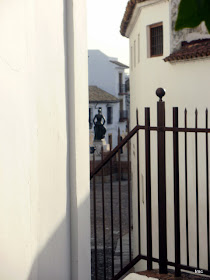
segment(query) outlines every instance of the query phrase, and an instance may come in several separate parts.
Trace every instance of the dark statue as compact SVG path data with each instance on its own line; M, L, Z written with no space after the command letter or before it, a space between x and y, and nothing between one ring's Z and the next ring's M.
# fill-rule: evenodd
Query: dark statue
M105 122L105 118L102 114L102 111L100 107L98 110L98 114L96 114L93 120L94 125L94 129L95 135L94 140L100 140L104 138L105 138L106 130L106 129L104 125L106 121Z

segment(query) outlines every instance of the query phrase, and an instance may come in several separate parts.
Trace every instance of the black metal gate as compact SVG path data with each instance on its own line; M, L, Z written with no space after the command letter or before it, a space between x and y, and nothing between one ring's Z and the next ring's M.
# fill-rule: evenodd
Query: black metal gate
M159 89L155 92L159 98L157 105L157 126L150 126L150 108L145 108L145 125L139 125L138 116L138 110L136 115L137 125L121 142L119 132L118 145L105 157L102 149L100 162L96 167L95 157L93 154L93 161L92 170L90 175L92 192L92 229L94 241L92 251L92 279L118 279L131 269L135 264L142 260L147 260L147 270L152 270L154 263L158 263L160 273L167 273L167 267L172 265L175 269L175 276L180 276L181 269L194 272L198 271L210 276L209 219L209 142L208 135L210 131L208 127L208 109L205 113L205 128L198 128L198 110L195 111L195 128L187 128L187 110L184 111L184 127L179 127L178 122L178 107L173 107L173 127L165 127L165 102L161 100L165 94L164 89ZM175 256L173 260L168 260L167 243L167 209L166 192L167 188L166 179L166 133L173 133L172 150L173 148L173 159L170 159L173 165L174 227L174 248ZM207 250L207 267L200 267L200 244L201 238L199 229L200 225L199 217L199 162L198 135L205 135L205 156L201 158L205 163L205 188L206 196L205 201L201 201L206 204L206 213L205 218L207 242L206 246ZM191 265L189 234L189 192L194 191L189 188L189 172L191 172L188 167L189 162L188 139L188 134L194 134L195 172L195 207L196 213L195 217L196 231L196 265ZM153 258L153 249L152 212L151 154L151 132L156 130L157 136L157 158L158 214L159 250L159 254L158 258ZM185 219L186 261L182 260L180 240L181 233L180 226L180 159L179 138L182 133L183 143L184 161L182 164L184 171L184 183L181 187L185 189ZM145 158L146 207L146 241L146 254L142 254L141 243L141 209L140 205L141 201L140 182L140 152ZM132 210L137 212L137 220L138 242L138 252L134 257L132 253L132 232L131 189L136 188L137 197L132 200L136 199L136 208ZM127 170L126 185L126 210L122 204L122 185L124 188L125 183L122 179L122 169ZM124 260L124 244L123 246L124 226L126 229L128 246L127 247L128 258ZM144 151L140 151L140 145L139 134L142 130L145 135L145 147ZM130 140L136 143L135 155L132 159L132 167L131 169ZM121 160L121 148L127 146L127 157L126 162ZM97 210L97 191L100 191L101 200L98 205L100 205L100 214ZM119 246L119 250L116 255L116 237L115 239L116 227ZM136 174L136 178L132 180L136 184L131 187L131 174ZM113 181L114 174L117 175L117 185ZM101 218L101 229L99 229L98 222ZM95 182L100 177L100 183ZM115 270L118 263L118 271ZM117 209L117 219L116 216L116 207ZM109 179L107 184L105 180ZM106 238L108 233L109 239Z

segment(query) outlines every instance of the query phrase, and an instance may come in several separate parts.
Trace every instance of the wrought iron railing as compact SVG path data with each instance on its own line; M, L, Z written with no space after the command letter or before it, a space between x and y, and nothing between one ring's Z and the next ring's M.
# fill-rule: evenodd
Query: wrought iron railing
M210 250L209 201L209 145L208 110L206 110L205 117L205 128L198 128L198 110L195 111L195 128L188 128L187 123L187 111L185 108L184 117L184 127L180 128L178 125L178 107L173 107L173 127L165 127L165 104L162 100L164 93L163 89L158 89L157 94L160 99L157 105L157 126L150 126L150 108L145 108L145 125L139 125L138 116L138 110L136 116L137 124L120 143L120 132L119 134L118 145L105 158L102 149L101 156L101 162L95 167L95 155L93 158L93 169L90 175L93 193L92 199L93 211L93 233L94 243L93 256L92 279L111 279L115 280L120 278L141 260L147 260L147 270L152 270L154 263L159 263L159 273L167 273L169 266L175 267L175 277L180 276L182 269L191 272L198 271L210 276ZM171 144L173 158L167 161L167 164L172 164L173 172L173 197L174 203L173 207L174 225L174 244L173 248L175 253L174 259L168 260L167 225L166 218L167 212L166 189L167 191L166 172L166 134L172 133L173 136ZM143 254L141 246L142 241L141 215L140 168L140 147L144 147L144 151L141 150L141 155L144 154L145 160L146 204L146 240L143 240L146 244L146 254ZM137 195L133 197L137 206L133 210L136 214L136 222L135 227L137 231L137 239L134 241L137 246L136 254L132 254L132 239L131 186L130 143L131 139L136 141L136 149L131 153L136 155L132 157L132 172L136 177L131 180L136 183L132 187ZM151 166L157 162L157 182L156 184L158 188L157 209L153 210L158 213L158 236L154 236L154 232L152 228L152 181ZM122 164L120 151L123 146L127 146L127 216L121 214L126 210L122 206L122 183L121 179L122 171ZM107 253L107 241L106 237L107 221L105 205L107 198L105 191L107 187L104 180L108 173L110 190L109 200L109 211L107 212L110 218L110 224L111 252L109 260ZM102 216L102 247L103 257L99 256L98 251L98 243L99 237L98 232L99 214L97 211L96 192L97 186L101 191L102 198L101 202ZM192 252L194 249L190 245L190 235L192 224L188 223L191 216L189 205L194 205L195 212L196 260L196 265L192 265ZM123 224L127 218L128 248L129 260L124 260L123 231ZM181 230L180 211L180 186L184 189L185 193L184 197L185 213L184 228L182 220L182 228ZM113 167L114 163L116 168L118 176L118 195L114 203L113 189ZM188 138L193 138L189 134L194 136L194 169L190 168L188 165L192 155L192 148L189 155ZM199 188L200 180L199 181L200 162L205 163L205 176L202 175L203 184L201 189L205 190L205 195L199 196L200 192ZM156 132L157 136L157 161L154 158L155 153L151 154L151 132ZM195 202L190 195L193 191L192 186L189 190L189 175L192 176L192 170L194 170L195 182ZM115 244L114 229L119 231L118 237L119 239L119 257L115 253ZM205 151L202 152L202 160L198 150L200 135L204 135L205 145L201 146ZM153 254L153 243L158 237L159 256L155 258ZM206 260L207 266L201 264L201 260L200 253L206 249ZM186 245L185 247L186 263L182 255L183 251L181 249L181 238L185 240ZM141 146L139 133L143 131L145 138L145 145ZM202 218L202 225L199 219L202 208L204 204L206 213ZM182 163L180 157L180 137L182 140L183 148ZM96 178L100 173L101 183L97 185ZM202 234L205 227L206 243L205 245ZM181 163L184 180L180 180ZM117 220L114 214L114 210L117 206ZM104 268L99 276L100 267ZM202 226L205 218L206 226ZM121 265L116 269L117 262Z

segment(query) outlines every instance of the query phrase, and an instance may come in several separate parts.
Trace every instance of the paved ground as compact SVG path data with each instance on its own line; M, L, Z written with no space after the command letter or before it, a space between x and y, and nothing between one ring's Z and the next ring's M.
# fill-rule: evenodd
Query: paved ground
M137 273L140 275L144 275L148 277L154 277L152 278L163 280L161 279L168 280L209 280L210 278L208 277L206 277L201 274L191 274L182 272L181 275L181 277L176 277L174 276L174 272L173 270L169 270L168 274L159 274L159 271L157 270L154 270L150 271L146 271Z
M104 259L103 240L103 231L102 208L102 189L101 184L96 184L96 203L97 239L97 246L98 252L97 256L98 262L98 280L102 280L105 279L104 274L103 257ZM111 234L111 209L110 188L110 184L106 183L104 187L105 193L105 237L106 243L105 250L107 267L106 272L107 276L106 279L112 279L112 257ZM121 205L122 213L122 225L123 247L123 265L125 266L129 261L129 247L128 242L129 238L128 217L128 186L127 181L121 181L121 195L122 207ZM114 213L113 217L114 229L113 231L114 235L114 269L115 273L119 272L120 268L120 245L119 240L120 236L119 225L119 183L114 181L113 186L113 206ZM92 280L95 280L95 273L94 269L95 265L94 234L94 222L93 207L93 186L91 183L91 236L92 258Z

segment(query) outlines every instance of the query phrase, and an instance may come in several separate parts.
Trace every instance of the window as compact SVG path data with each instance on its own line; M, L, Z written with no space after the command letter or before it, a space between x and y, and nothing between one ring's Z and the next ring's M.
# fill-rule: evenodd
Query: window
M107 124L112 124L113 120L113 108L111 107L107 107Z
M158 23L160 24L151 25L150 28L150 57L159 56L163 55L163 27L162 23Z
M138 34L138 64L140 61L140 34Z
M136 66L136 39L134 42L134 69Z

